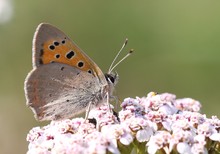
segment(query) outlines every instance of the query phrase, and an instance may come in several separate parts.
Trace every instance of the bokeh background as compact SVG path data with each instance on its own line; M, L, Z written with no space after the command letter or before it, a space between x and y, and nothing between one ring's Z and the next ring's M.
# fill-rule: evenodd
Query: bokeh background
M120 80L117 86L117 94L122 101L126 97L145 96L148 92L153 91L161 93L168 92L176 94L178 98L189 97L199 100L202 104L202 112L208 116L215 115L220 116L219 107L220 109L220 8L220 0L138 0L134 1L130 0L124 1L85 0L83 1L73 0L69 1L39 0L35 1L25 0L0 0L0 124L0 153L8 154L15 153L25 153L27 149L26 135L31 128L36 126L48 124L44 123L36 122L30 109L26 107L23 86L24 80L28 72L32 69L31 60L31 52L33 35L38 24L42 22L46 22L55 25L61 29L71 38L97 63L104 72L108 69L112 60L121 46L125 38L129 38L129 42L123 54L132 48L135 50L134 54L121 64L116 69L120 76Z

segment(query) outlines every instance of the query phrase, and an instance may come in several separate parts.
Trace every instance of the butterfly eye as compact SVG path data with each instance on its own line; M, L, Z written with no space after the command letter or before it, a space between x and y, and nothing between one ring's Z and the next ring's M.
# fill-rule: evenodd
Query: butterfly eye
M110 83L115 83L116 76L112 74L105 74L105 76L106 80L112 82Z
M109 79L110 79L113 84L115 82L115 78L111 76Z

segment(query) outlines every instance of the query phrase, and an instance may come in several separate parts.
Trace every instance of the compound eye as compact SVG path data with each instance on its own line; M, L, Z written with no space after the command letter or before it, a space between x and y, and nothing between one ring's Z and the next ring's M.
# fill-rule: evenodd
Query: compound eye
M109 78L111 82L114 83L115 82L115 78L111 76L109 76L108 80Z
M113 76L110 74L105 74L106 80L111 82L112 83L116 82L115 81L115 76Z

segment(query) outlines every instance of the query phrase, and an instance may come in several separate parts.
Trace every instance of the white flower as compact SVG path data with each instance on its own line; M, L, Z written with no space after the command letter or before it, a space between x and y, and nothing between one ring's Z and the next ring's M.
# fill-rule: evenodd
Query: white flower
M154 153L158 150L162 148L167 148L165 149L169 148L167 146L169 143L171 138L171 134L169 132L165 131L158 131L153 135L155 136L152 136L147 144L148 148L148 152L150 153Z
M208 154L207 148L203 145L198 143L197 144L193 144L191 148L191 152L194 154Z
M179 99L175 100L174 104L175 104L176 107L180 110L191 111L196 112L200 111L201 106L200 102L197 101L193 99L189 98L182 98L184 99Z
M125 145L129 145L133 140L133 137L130 131L121 125L117 124L113 125L107 125L102 127L101 131L107 139L114 143L115 142L118 140L119 141L123 144Z
M211 140L220 142L220 133L213 133L210 137Z
M216 133L217 133L217 131L214 127L214 125L213 127L210 123L206 122L205 123L198 125L198 126L197 130L198 134L202 134L207 137L211 136L211 134Z
M191 152L191 148L189 144L184 142L181 142L177 144L177 151L181 154L193 154Z
M136 139L140 142L144 142L149 140L150 136L152 136L153 132L151 128L149 128L147 129L139 130L136 134Z

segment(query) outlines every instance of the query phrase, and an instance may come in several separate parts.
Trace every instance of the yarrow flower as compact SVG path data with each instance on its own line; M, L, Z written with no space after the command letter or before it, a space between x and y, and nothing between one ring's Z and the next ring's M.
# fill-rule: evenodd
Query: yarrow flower
M154 92L150 92L146 97L126 98L121 104L121 110L118 112L109 112L109 106L105 104L93 109L89 113L88 120L81 118L68 119L60 121L52 121L50 124L43 127L36 127L31 129L27 136L27 140L29 143L27 154L34 154L38 153L47 154L61 153L66 154L72 153L89 154L99 154L112 153L116 154L125 153L147 153L151 154L160 153L165 154L172 153L189 154L214 153L220 153L220 121L216 116L212 116L210 119L198 112L201 108L201 104L196 100L189 98L176 99L176 95L167 93L158 94ZM110 104L110 109L115 108Z

